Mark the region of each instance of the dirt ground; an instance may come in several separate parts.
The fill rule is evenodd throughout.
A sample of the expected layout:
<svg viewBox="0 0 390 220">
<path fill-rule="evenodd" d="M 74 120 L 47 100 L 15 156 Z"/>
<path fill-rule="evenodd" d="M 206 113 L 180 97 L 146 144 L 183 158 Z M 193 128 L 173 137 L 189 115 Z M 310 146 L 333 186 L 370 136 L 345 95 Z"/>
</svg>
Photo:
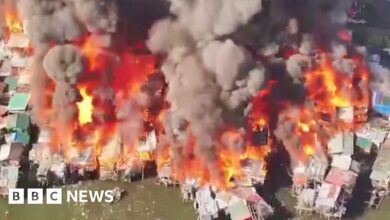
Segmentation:
<svg viewBox="0 0 390 220">
<path fill-rule="evenodd" d="M 185 204 L 181 201 L 179 188 L 167 188 L 155 185 L 152 179 L 150 179 L 142 182 L 126 183 L 100 182 L 94 182 L 86 183 L 81 186 L 77 186 L 77 188 L 86 188 L 94 190 L 111 189 L 118 186 L 127 190 L 128 194 L 119 202 L 111 205 L 102 203 L 100 204 L 92 204 L 80 205 L 74 204 L 52 205 L 8 205 L 7 199 L 0 199 L 0 220 L 82 220 L 86 219 L 95 220 L 195 220 L 196 218 L 192 204 Z M 364 212 L 356 214 L 356 217 L 347 219 L 367 220 L 371 219 L 380 220 L 385 220 L 390 219 L 390 199 L 386 199 L 382 203 L 381 207 L 376 210 L 365 208 Z M 292 215 L 294 215 L 294 208 L 295 200 L 289 196 L 289 188 L 282 188 L 278 193 L 276 197 Z M 305 215 L 307 216 L 292 216 L 290 219 L 301 220 L 314 220 L 321 219 L 316 215 Z M 277 220 L 284 220 L 278 217 Z"/>
</svg>

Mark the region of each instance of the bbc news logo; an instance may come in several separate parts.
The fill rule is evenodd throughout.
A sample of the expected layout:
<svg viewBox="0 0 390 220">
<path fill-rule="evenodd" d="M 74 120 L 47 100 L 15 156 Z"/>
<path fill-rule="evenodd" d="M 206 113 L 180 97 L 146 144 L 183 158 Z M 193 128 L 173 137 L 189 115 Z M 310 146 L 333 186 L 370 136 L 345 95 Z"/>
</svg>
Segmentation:
<svg viewBox="0 0 390 220">
<path fill-rule="evenodd" d="M 8 200 L 8 204 L 45 204 L 63 204 L 64 200 L 63 196 L 65 195 L 65 202 L 68 203 L 74 202 L 75 203 L 85 203 L 89 202 L 96 203 L 100 203 L 104 202 L 106 203 L 110 203 L 114 201 L 114 190 L 102 190 L 98 191 L 88 190 L 66 190 L 64 195 L 61 188 L 50 188 L 46 189 L 46 196 L 45 198 L 43 189 L 35 188 L 31 188 L 27 189 L 27 195 L 24 189 L 14 188 L 16 189 L 9 189 Z M 25 203 L 25 195 L 27 198 L 27 203 Z"/>
</svg>

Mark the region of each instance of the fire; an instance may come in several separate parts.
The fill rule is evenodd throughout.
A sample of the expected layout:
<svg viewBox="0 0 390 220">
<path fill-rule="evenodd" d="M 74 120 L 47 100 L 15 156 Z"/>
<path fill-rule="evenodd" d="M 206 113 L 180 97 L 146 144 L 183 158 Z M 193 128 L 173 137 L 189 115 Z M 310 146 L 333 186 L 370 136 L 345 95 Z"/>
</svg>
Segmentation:
<svg viewBox="0 0 390 220">
<path fill-rule="evenodd" d="M 5 15 L 5 24 L 8 29 L 11 33 L 19 33 L 23 32 L 23 27 L 22 23 L 19 18 L 17 14 L 14 10 L 6 10 Z"/>
<path fill-rule="evenodd" d="M 303 123 L 299 121 L 298 123 L 298 127 L 304 132 L 309 132 L 310 130 L 310 125 L 305 123 Z"/>
<path fill-rule="evenodd" d="M 223 173 L 223 182 L 218 184 L 221 187 L 232 187 L 235 185 L 234 184 L 231 180 L 234 178 L 240 177 L 241 175 L 240 159 L 235 152 L 231 151 L 226 151 L 222 152 L 219 158 L 220 158 L 220 163 L 221 169 Z"/>
<path fill-rule="evenodd" d="M 305 73 L 305 83 L 309 99 L 314 103 L 314 110 L 318 113 L 325 113 L 330 114 L 331 117 L 335 116 L 337 108 L 345 107 L 368 106 L 369 102 L 368 73 L 367 67 L 364 66 L 364 62 L 360 59 L 354 58 L 343 59 L 330 62 L 330 58 L 322 54 L 322 59 L 317 61 L 318 65 Z M 335 64 L 351 66 L 351 70 L 336 69 Z"/>
<path fill-rule="evenodd" d="M 335 106 L 342 107 L 350 106 L 351 102 L 350 98 L 343 94 L 341 88 L 347 84 L 349 88 L 351 80 L 348 76 L 340 77 L 341 74 L 336 73 L 336 72 L 327 61 L 323 61 L 318 68 L 313 70 L 306 73 L 306 88 L 308 89 L 309 97 L 315 102 L 316 102 L 321 110 L 328 112 L 331 112 Z"/>
<path fill-rule="evenodd" d="M 130 96 L 139 91 L 141 87 L 147 80 L 149 75 L 155 71 L 156 59 L 154 56 L 148 55 L 138 55 L 130 53 L 126 53 L 121 56 L 121 61 L 120 65 L 116 68 L 115 75 L 113 82 L 113 87 L 117 90 L 123 91 L 126 95 Z"/>
<path fill-rule="evenodd" d="M 79 119 L 79 124 L 82 125 L 92 122 L 93 103 L 93 97 L 87 93 L 87 89 L 84 87 L 80 89 L 80 93 L 82 97 L 82 101 L 77 103 L 77 104 L 79 111 L 79 116 L 78 121 Z"/>
<path fill-rule="evenodd" d="M 312 146 L 308 145 L 307 145 L 303 147 L 303 150 L 306 156 L 310 156 L 314 154 L 314 150 Z"/>
<path fill-rule="evenodd" d="M 90 72 L 91 71 L 93 71 L 97 69 L 99 65 L 99 61 L 98 58 L 100 50 L 99 49 L 99 45 L 97 41 L 94 38 L 90 37 L 86 39 L 86 40 L 82 46 L 82 51 L 85 57 L 87 58 Z"/>
</svg>

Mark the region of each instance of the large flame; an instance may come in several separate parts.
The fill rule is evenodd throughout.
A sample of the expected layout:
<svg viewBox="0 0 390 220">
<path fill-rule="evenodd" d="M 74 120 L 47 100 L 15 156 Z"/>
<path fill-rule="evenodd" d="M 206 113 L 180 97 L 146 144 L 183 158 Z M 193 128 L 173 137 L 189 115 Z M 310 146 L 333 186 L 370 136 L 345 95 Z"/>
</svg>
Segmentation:
<svg viewBox="0 0 390 220">
<path fill-rule="evenodd" d="M 18 15 L 14 10 L 8 9 L 7 9 L 5 13 L 5 24 L 9 31 L 9 32 L 14 33 L 19 33 L 23 32 L 23 26 L 21 21 L 18 16 Z"/>
<path fill-rule="evenodd" d="M 327 112 L 332 111 L 335 106 L 344 107 L 350 106 L 351 102 L 350 97 L 347 97 L 348 94 L 343 94 L 341 90 L 340 90 L 342 86 L 346 86 L 351 87 L 351 78 L 346 75 L 337 74 L 329 62 L 324 61 L 317 68 L 306 73 L 306 84 L 310 98 L 317 102 L 317 103 L 322 110 Z"/>
<path fill-rule="evenodd" d="M 364 65 L 364 62 L 358 59 L 350 59 L 354 66 L 353 72 L 342 72 L 335 68 L 327 55 L 323 54 L 323 58 L 319 62 L 317 67 L 306 72 L 305 77 L 306 83 L 305 83 L 309 98 L 315 103 L 315 108 L 317 112 L 334 114 L 337 107 L 364 106 L 368 106 L 369 95 L 367 82 L 368 80 L 368 71 Z"/>
<path fill-rule="evenodd" d="M 91 71 L 93 71 L 97 69 L 99 65 L 99 61 L 98 58 L 100 50 L 99 49 L 99 45 L 96 39 L 91 37 L 87 38 L 82 46 L 82 51 L 84 55 L 87 59 L 90 72 Z"/>
<path fill-rule="evenodd" d="M 80 93 L 82 97 L 82 101 L 78 102 L 77 104 L 79 112 L 79 118 L 78 116 L 79 124 L 81 125 L 88 124 L 86 123 L 92 122 L 93 102 L 93 97 L 91 96 L 87 93 L 87 89 L 84 87 L 83 86 L 80 90 Z"/>
</svg>

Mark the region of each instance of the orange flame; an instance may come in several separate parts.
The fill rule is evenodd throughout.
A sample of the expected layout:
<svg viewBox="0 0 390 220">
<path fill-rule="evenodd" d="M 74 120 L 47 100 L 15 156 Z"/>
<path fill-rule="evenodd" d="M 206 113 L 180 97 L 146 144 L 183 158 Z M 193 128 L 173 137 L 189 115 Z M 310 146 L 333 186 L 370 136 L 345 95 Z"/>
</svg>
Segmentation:
<svg viewBox="0 0 390 220">
<path fill-rule="evenodd" d="M 22 23 L 19 18 L 17 14 L 14 10 L 6 10 L 5 15 L 5 24 L 8 29 L 11 33 L 19 33 L 23 32 L 23 27 Z"/>
<path fill-rule="evenodd" d="M 99 64 L 98 58 L 100 50 L 99 49 L 99 45 L 94 38 L 90 37 L 86 39 L 86 40 L 82 46 L 82 51 L 84 55 L 87 59 L 88 60 L 89 70 L 92 71 L 96 70 L 98 68 Z"/>
<path fill-rule="evenodd" d="M 368 106 L 369 100 L 368 75 L 367 67 L 364 66 L 364 61 L 356 58 L 347 60 L 354 66 L 352 72 L 340 72 L 343 70 L 337 70 L 329 60 L 330 60 L 326 55 L 322 54 L 322 60 L 319 60 L 319 65 L 314 69 L 307 71 L 305 75 L 306 82 L 305 83 L 309 98 L 315 103 L 315 111 L 318 113 L 327 113 L 335 116 L 337 106 L 338 107 Z"/>
</svg>

